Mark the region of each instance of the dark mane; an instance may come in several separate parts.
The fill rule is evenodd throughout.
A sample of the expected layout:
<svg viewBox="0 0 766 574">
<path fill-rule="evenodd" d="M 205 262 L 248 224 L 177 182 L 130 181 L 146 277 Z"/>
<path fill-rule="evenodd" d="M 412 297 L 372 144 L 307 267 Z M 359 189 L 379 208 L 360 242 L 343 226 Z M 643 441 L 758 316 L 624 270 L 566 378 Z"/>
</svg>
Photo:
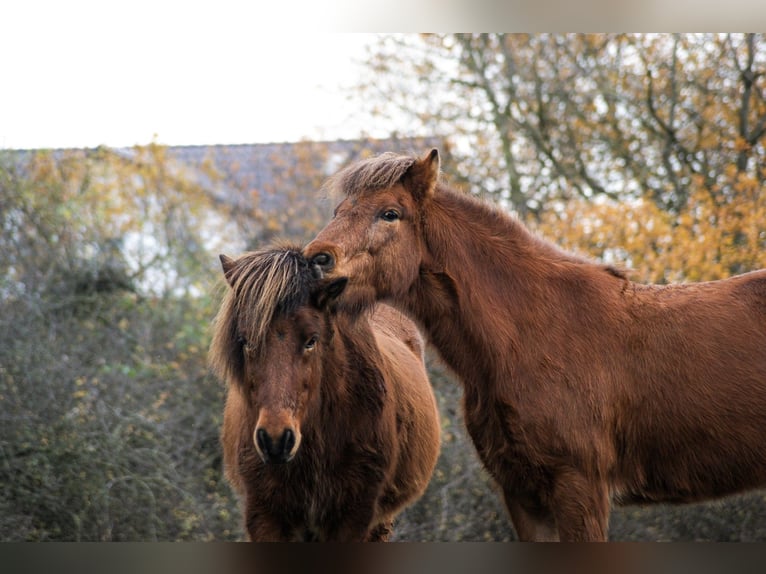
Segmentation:
<svg viewBox="0 0 766 574">
<path fill-rule="evenodd" d="M 317 281 L 299 246 L 287 244 L 280 246 L 246 253 L 237 259 L 234 266 L 226 276 L 231 287 L 225 295 L 214 323 L 215 327 L 210 354 L 211 367 L 222 377 L 229 376 L 237 380 L 241 378 L 243 359 L 242 354 L 243 348 L 250 352 L 258 353 L 263 346 L 265 336 L 273 320 L 280 315 L 289 313 L 307 301 Z"/>
<path fill-rule="evenodd" d="M 393 186 L 401 180 L 403 176 L 416 160 L 416 156 L 401 155 L 389 152 L 350 165 L 330 178 L 323 188 L 333 194 L 340 194 L 344 196 L 360 195 L 366 191 L 372 191 Z"/>
</svg>

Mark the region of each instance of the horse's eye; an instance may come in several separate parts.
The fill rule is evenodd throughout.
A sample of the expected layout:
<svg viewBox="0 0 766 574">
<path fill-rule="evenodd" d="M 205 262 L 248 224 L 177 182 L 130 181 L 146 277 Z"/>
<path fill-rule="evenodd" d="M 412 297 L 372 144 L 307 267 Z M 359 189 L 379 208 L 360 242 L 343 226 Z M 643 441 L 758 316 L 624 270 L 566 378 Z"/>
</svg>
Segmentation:
<svg viewBox="0 0 766 574">
<path fill-rule="evenodd" d="M 246 346 L 247 342 L 245 338 L 241 335 L 239 335 L 236 340 L 237 346 L 238 344 L 241 348 L 242 347 Z"/>
<path fill-rule="evenodd" d="M 392 222 L 397 220 L 400 218 L 400 214 L 396 210 L 388 209 L 381 214 L 380 218 L 387 222 Z"/>
<path fill-rule="evenodd" d="M 305 351 L 309 351 L 314 349 L 318 340 L 318 335 L 315 334 L 310 337 L 304 344 L 304 349 Z"/>
</svg>

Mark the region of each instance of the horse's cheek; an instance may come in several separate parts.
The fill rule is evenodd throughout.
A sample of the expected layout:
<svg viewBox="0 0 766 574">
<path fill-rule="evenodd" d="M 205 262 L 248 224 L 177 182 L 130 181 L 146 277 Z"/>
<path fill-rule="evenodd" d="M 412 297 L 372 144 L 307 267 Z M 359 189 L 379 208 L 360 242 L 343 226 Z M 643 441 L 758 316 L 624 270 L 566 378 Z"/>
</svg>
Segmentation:
<svg viewBox="0 0 766 574">
<path fill-rule="evenodd" d="M 389 294 L 397 292 L 400 288 L 408 286 L 414 281 L 417 275 L 418 264 L 417 259 L 418 255 L 416 251 L 412 249 L 412 231 L 402 222 L 379 224 L 374 238 L 371 243 L 375 248 L 369 250 L 375 270 L 374 281 L 380 286 L 385 286 L 385 291 Z"/>
<path fill-rule="evenodd" d="M 321 362 L 317 356 L 317 353 L 313 353 L 303 366 L 300 381 L 300 387 L 298 390 L 298 401 L 297 399 L 298 408 L 302 416 L 318 390 L 322 375 L 321 368 Z"/>
<path fill-rule="evenodd" d="M 392 249 L 392 245 L 396 242 L 399 229 L 399 223 L 390 223 L 379 221 L 369 228 L 367 235 L 367 244 L 364 249 L 372 256 L 376 257 L 384 255 Z"/>
<path fill-rule="evenodd" d="M 392 247 L 391 254 L 391 267 L 397 270 L 395 279 L 396 283 L 393 287 L 398 288 L 397 291 L 406 291 L 417 279 L 419 271 L 421 259 L 421 253 L 416 247 L 418 244 L 414 233 L 411 228 L 402 226 L 396 241 Z"/>
</svg>

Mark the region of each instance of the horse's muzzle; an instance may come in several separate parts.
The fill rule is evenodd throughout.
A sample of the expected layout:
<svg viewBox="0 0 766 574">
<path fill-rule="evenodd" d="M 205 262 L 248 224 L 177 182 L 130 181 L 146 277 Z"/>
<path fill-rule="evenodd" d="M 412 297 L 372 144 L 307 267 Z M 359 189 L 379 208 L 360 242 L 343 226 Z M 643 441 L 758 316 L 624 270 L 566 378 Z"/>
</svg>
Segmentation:
<svg viewBox="0 0 766 574">
<path fill-rule="evenodd" d="M 273 437 L 263 428 L 256 429 L 255 438 L 256 446 L 264 462 L 269 463 L 275 463 L 279 464 L 288 462 L 292 457 L 292 452 L 296 442 L 296 438 L 294 432 L 290 429 L 285 429 L 280 437 Z"/>
<path fill-rule="evenodd" d="M 324 273 L 329 272 L 334 267 L 335 263 L 334 257 L 329 253 L 323 251 L 318 253 L 311 258 L 311 264 L 317 267 Z"/>
</svg>

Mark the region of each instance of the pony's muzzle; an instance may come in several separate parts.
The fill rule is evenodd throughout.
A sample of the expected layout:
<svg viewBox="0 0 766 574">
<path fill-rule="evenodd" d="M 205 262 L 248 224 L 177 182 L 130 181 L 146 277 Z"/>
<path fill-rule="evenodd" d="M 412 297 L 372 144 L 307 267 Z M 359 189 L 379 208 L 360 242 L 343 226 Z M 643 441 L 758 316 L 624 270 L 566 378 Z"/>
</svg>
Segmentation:
<svg viewBox="0 0 766 574">
<path fill-rule="evenodd" d="M 275 463 L 279 464 L 288 462 L 294 455 L 296 448 L 296 438 L 295 434 L 291 429 L 287 428 L 278 436 L 272 436 L 263 428 L 258 428 L 255 432 L 255 444 L 259 454 L 264 462 L 269 463 Z"/>
<path fill-rule="evenodd" d="M 315 255 L 311 259 L 311 264 L 319 268 L 323 272 L 329 272 L 333 268 L 335 264 L 335 260 L 333 256 L 329 253 L 325 251 L 321 251 Z"/>
</svg>

